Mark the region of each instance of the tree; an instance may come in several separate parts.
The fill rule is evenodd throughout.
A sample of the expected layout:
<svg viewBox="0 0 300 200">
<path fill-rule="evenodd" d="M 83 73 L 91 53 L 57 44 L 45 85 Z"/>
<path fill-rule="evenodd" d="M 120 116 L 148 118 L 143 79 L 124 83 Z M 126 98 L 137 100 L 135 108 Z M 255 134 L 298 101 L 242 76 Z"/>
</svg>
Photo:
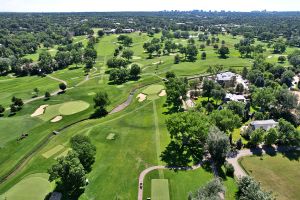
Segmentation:
<svg viewBox="0 0 300 200">
<path fill-rule="evenodd" d="M 188 61 L 193 62 L 196 60 L 197 60 L 198 50 L 196 46 L 194 45 L 188 45 L 186 49 L 186 56 L 188 60 Z"/>
<path fill-rule="evenodd" d="M 56 61 L 59 68 L 62 69 L 66 67 L 72 63 L 72 57 L 70 52 L 66 51 L 67 52 L 63 51 L 58 51 L 55 56 L 56 57 L 54 57 Z"/>
<path fill-rule="evenodd" d="M 227 135 L 216 127 L 211 127 L 208 134 L 207 141 L 207 147 L 212 159 L 218 168 L 221 167 L 224 163 L 227 155 L 230 149 L 229 139 Z"/>
<path fill-rule="evenodd" d="M 287 60 L 285 56 L 279 56 L 278 58 L 278 62 L 283 63 Z"/>
<path fill-rule="evenodd" d="M 123 51 L 122 56 L 124 58 L 128 60 L 128 61 L 133 58 L 132 57 L 134 54 L 135 53 L 131 50 L 127 49 Z"/>
<path fill-rule="evenodd" d="M 98 37 L 101 38 L 103 37 L 105 33 L 104 32 L 103 30 L 99 30 L 98 33 Z"/>
<path fill-rule="evenodd" d="M 5 110 L 5 109 L 1 104 L 0 107 L 0 116 L 3 116 L 3 114 Z"/>
<path fill-rule="evenodd" d="M 224 46 L 223 45 L 220 49 L 219 47 L 218 53 L 220 56 L 220 57 L 225 59 L 226 57 L 227 59 L 227 54 L 228 56 L 230 52 L 228 47 Z"/>
<path fill-rule="evenodd" d="M 269 129 L 265 135 L 264 139 L 264 143 L 267 145 L 270 145 L 275 144 L 278 138 L 278 134 L 277 130 L 278 129 L 273 128 Z"/>
<path fill-rule="evenodd" d="M 67 86 L 65 83 L 61 83 L 60 82 L 59 87 L 63 92 L 66 90 Z"/>
<path fill-rule="evenodd" d="M 174 72 L 169 71 L 167 72 L 166 73 L 166 79 L 175 78 L 176 78 L 176 76 Z"/>
<path fill-rule="evenodd" d="M 256 146 L 263 142 L 265 131 L 261 128 L 259 128 L 253 131 L 252 132 L 250 135 L 250 143 L 254 146 Z"/>
<path fill-rule="evenodd" d="M 244 90 L 244 85 L 242 83 L 238 83 L 236 87 L 236 92 L 240 94 L 243 94 Z"/>
<path fill-rule="evenodd" d="M 179 110 L 181 109 L 182 103 L 182 99 L 184 99 L 186 98 L 187 88 L 187 84 L 183 79 L 175 78 L 170 78 L 169 81 L 165 82 L 167 97 L 167 98 L 166 102 L 168 106 L 173 106 L 174 109 L 178 111 Z"/>
<path fill-rule="evenodd" d="M 287 112 L 292 109 L 296 108 L 298 104 L 298 99 L 296 95 L 289 90 L 284 88 L 277 88 L 274 93 L 275 99 L 275 105 L 278 111 L 279 112 L 284 113 L 282 112 Z"/>
<path fill-rule="evenodd" d="M 298 130 L 289 122 L 283 119 L 281 119 L 279 120 L 278 129 L 278 139 L 280 144 L 287 145 L 294 145 L 296 146 L 300 144 L 300 134 Z"/>
<path fill-rule="evenodd" d="M 242 78 L 245 78 L 243 79 L 247 78 L 248 72 L 247 66 L 246 68 L 244 65 L 242 73 Z"/>
<path fill-rule="evenodd" d="M 202 52 L 201 57 L 202 60 L 205 60 L 207 56 L 206 52 Z"/>
<path fill-rule="evenodd" d="M 288 60 L 291 65 L 293 65 L 294 68 L 295 66 L 295 68 L 300 66 L 300 50 L 295 50 L 293 53 L 288 56 Z"/>
<path fill-rule="evenodd" d="M 248 176 L 245 176 L 238 180 L 238 188 L 237 199 L 240 200 L 274 200 L 274 199 L 271 194 L 271 193 L 263 191 L 261 188 L 259 183 L 258 183 L 252 178 Z"/>
<path fill-rule="evenodd" d="M 208 97 L 208 102 L 211 96 L 212 98 L 212 92 L 215 87 L 215 82 L 212 80 L 204 79 L 202 88 L 203 92 L 203 94 L 202 94 L 204 97 Z"/>
<path fill-rule="evenodd" d="M 200 47 L 200 48 L 202 52 L 205 48 L 205 44 L 201 44 Z"/>
<path fill-rule="evenodd" d="M 44 97 L 45 95 L 45 99 L 50 99 L 51 96 L 50 92 L 46 91 Z"/>
<path fill-rule="evenodd" d="M 91 48 L 86 48 L 84 52 L 84 55 L 85 59 L 87 58 L 91 58 L 95 63 L 95 61 L 97 57 L 97 51 L 95 49 Z"/>
<path fill-rule="evenodd" d="M 293 71 L 289 70 L 286 71 L 282 74 L 281 81 L 282 84 L 285 84 L 289 87 L 291 87 L 293 83 L 293 79 L 295 75 L 295 73 Z"/>
<path fill-rule="evenodd" d="M 218 84 L 215 84 L 215 87 L 212 91 L 212 97 L 217 101 L 223 100 L 224 99 L 226 95 L 226 91 Z"/>
<path fill-rule="evenodd" d="M 83 59 L 83 52 L 81 50 L 77 50 L 73 49 L 71 52 L 71 56 L 74 64 L 75 63 L 77 68 L 78 64 L 82 63 Z"/>
<path fill-rule="evenodd" d="M 38 96 L 39 92 L 39 89 L 38 88 L 34 88 L 34 90 L 33 90 L 35 94 L 35 96 Z"/>
<path fill-rule="evenodd" d="M 70 151 L 67 155 L 66 157 L 61 157 L 57 159 L 57 163 L 56 163 L 47 171 L 50 175 L 49 180 L 51 182 L 55 180 L 59 182 L 63 186 L 65 192 L 66 190 L 70 196 L 71 195 L 76 192 L 79 191 L 80 188 L 85 186 L 85 180 L 86 180 L 84 168 L 80 162 L 80 161 L 77 156 L 78 155 L 74 151 Z"/>
<path fill-rule="evenodd" d="M 48 51 L 44 51 L 39 54 L 39 66 L 42 74 L 43 73 L 47 73 L 45 74 L 52 73 L 54 69 L 53 70 L 54 64 L 53 59 L 51 55 Z"/>
<path fill-rule="evenodd" d="M 174 57 L 174 64 L 178 64 L 180 61 L 180 55 L 178 54 L 177 53 Z"/>
<path fill-rule="evenodd" d="M 212 112 L 210 116 L 215 125 L 222 131 L 225 132 L 230 131 L 231 133 L 234 129 L 239 127 L 241 123 L 241 120 L 238 115 L 234 114 L 231 110 L 225 109 L 221 110 L 216 110 Z"/>
<path fill-rule="evenodd" d="M 189 194 L 188 200 L 221 200 L 220 193 L 225 193 L 225 189 L 222 182 L 220 178 L 216 178 L 205 184 L 205 185 L 195 192 Z"/>
<path fill-rule="evenodd" d="M 252 101 L 254 106 L 260 107 L 263 112 L 264 112 L 269 109 L 271 105 L 275 102 L 275 98 L 274 96 L 273 89 L 271 88 L 257 88 L 252 94 Z"/>
<path fill-rule="evenodd" d="M 227 108 L 228 109 L 232 111 L 234 111 L 232 112 L 236 114 L 241 118 L 243 118 L 245 113 L 245 104 L 241 102 L 233 101 L 229 101 L 226 106 Z"/>
<path fill-rule="evenodd" d="M 275 54 L 280 53 L 284 53 L 286 50 L 286 45 L 284 43 L 280 42 L 276 42 L 273 47 L 274 49 L 274 53 L 277 53 Z"/>
<path fill-rule="evenodd" d="M 94 103 L 96 104 L 94 106 L 95 108 L 106 109 L 104 108 L 110 104 L 110 99 L 109 101 L 108 94 L 105 92 L 101 91 L 96 94 L 96 95 L 93 99 Z"/>
<path fill-rule="evenodd" d="M 10 64 L 10 60 L 6 58 L 0 58 L 0 75 L 7 73 L 9 70 Z"/>
<path fill-rule="evenodd" d="M 90 172 L 92 167 L 92 164 L 95 162 L 96 148 L 91 142 L 89 138 L 86 136 L 81 135 L 77 135 L 73 137 L 72 137 L 70 141 L 72 149 L 78 154 L 78 157 L 86 172 Z"/>
<path fill-rule="evenodd" d="M 209 117 L 203 113 L 189 111 L 191 112 L 183 112 L 172 114 L 166 121 L 166 125 L 168 130 L 170 134 L 171 141 L 164 152 L 161 155 L 161 159 L 166 162 L 168 166 L 187 166 L 193 158 L 196 163 L 202 160 L 204 151 L 205 143 L 207 136 L 211 123 Z"/>
<path fill-rule="evenodd" d="M 139 65 L 137 64 L 132 64 L 131 69 L 130 67 L 130 72 L 129 73 L 132 79 L 137 80 L 140 73 L 141 73 L 141 69 Z"/>
</svg>

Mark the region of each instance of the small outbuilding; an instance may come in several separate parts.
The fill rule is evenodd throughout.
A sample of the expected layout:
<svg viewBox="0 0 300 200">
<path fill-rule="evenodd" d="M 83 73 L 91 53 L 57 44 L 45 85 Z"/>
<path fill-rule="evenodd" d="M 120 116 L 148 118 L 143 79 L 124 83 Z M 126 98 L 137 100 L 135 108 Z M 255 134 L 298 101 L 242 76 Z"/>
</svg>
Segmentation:
<svg viewBox="0 0 300 200">
<path fill-rule="evenodd" d="M 225 101 L 234 101 L 246 103 L 246 99 L 244 95 L 239 95 L 228 93 L 227 93 L 225 97 Z"/>
<path fill-rule="evenodd" d="M 261 128 L 265 130 L 270 130 L 268 129 L 273 128 L 277 126 L 278 124 L 279 123 L 273 120 L 274 119 L 271 119 L 267 120 L 259 120 L 253 121 L 250 123 L 250 127 L 254 130 Z"/>
</svg>

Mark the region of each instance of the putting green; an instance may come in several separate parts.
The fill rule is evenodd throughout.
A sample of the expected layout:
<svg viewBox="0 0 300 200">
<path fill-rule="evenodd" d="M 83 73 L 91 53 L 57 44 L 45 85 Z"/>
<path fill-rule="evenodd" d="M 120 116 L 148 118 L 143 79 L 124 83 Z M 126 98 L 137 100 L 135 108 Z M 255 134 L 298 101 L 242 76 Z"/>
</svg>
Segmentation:
<svg viewBox="0 0 300 200">
<path fill-rule="evenodd" d="M 158 96 L 160 92 L 164 89 L 164 86 L 162 85 L 150 85 L 152 86 L 148 86 L 145 90 L 144 89 L 142 93 L 146 94 L 147 96 L 147 100 L 154 100 L 159 98 L 159 96 Z"/>
<path fill-rule="evenodd" d="M 148 86 L 145 90 L 144 89 L 142 93 L 149 95 L 154 94 L 158 95 L 161 91 L 162 89 L 163 91 L 164 87 L 163 85 L 150 85 L 152 86 Z"/>
<path fill-rule="evenodd" d="M 169 188 L 168 179 L 152 179 L 151 184 L 151 199 L 154 200 L 170 200 L 169 192 Z"/>
<path fill-rule="evenodd" d="M 87 102 L 83 101 L 70 101 L 72 102 L 67 102 L 62 104 L 59 109 L 59 113 L 63 115 L 71 115 L 82 111 L 87 109 L 90 105 Z"/>
<path fill-rule="evenodd" d="M 48 180 L 49 175 L 45 173 L 37 173 L 26 177 L 19 182 L 7 191 L 7 192 L 0 196 L 0 200 L 11 200 L 9 199 L 16 200 L 40 200 L 44 199 L 47 194 L 52 191 L 53 188 L 51 183 Z"/>
</svg>

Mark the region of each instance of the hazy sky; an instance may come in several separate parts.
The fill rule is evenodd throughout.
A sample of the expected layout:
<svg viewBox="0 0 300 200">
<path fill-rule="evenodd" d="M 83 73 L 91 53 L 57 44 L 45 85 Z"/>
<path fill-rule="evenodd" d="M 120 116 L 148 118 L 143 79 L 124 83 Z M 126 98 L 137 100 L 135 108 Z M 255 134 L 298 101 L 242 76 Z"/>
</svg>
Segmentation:
<svg viewBox="0 0 300 200">
<path fill-rule="evenodd" d="M 171 10 L 191 10 L 195 9 L 204 10 L 219 10 L 242 11 L 263 10 L 265 9 L 269 11 L 300 11 L 300 0 L 0 0 L 0 11 L 27 12 L 54 12 L 85 11 L 148 11 Z"/>
</svg>

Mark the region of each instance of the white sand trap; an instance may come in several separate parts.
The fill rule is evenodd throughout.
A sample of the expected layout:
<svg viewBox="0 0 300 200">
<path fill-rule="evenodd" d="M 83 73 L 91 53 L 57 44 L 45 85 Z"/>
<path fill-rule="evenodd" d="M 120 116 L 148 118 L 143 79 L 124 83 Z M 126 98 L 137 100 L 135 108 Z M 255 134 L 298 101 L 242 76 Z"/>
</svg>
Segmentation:
<svg viewBox="0 0 300 200">
<path fill-rule="evenodd" d="M 140 99 L 137 101 L 141 102 L 145 101 L 147 97 L 148 96 L 142 93 L 141 93 L 136 97 Z"/>
<path fill-rule="evenodd" d="M 63 117 L 61 116 L 57 116 L 55 117 L 50 121 L 54 123 L 59 121 L 62 120 Z"/>
<path fill-rule="evenodd" d="M 267 58 L 269 59 L 273 57 L 274 56 L 268 56 Z"/>
<path fill-rule="evenodd" d="M 160 61 L 152 63 L 154 65 L 162 64 L 163 62 L 164 61 Z"/>
<path fill-rule="evenodd" d="M 162 90 L 159 95 L 159 97 L 167 96 L 166 95 L 166 90 Z"/>
<path fill-rule="evenodd" d="M 134 60 L 138 60 L 142 58 L 138 56 L 137 56 L 132 56 L 133 61 Z"/>
<path fill-rule="evenodd" d="M 41 105 L 32 115 L 31 113 L 31 117 L 33 117 L 40 116 L 40 115 L 44 114 L 46 107 L 48 107 L 48 105 Z"/>
</svg>

